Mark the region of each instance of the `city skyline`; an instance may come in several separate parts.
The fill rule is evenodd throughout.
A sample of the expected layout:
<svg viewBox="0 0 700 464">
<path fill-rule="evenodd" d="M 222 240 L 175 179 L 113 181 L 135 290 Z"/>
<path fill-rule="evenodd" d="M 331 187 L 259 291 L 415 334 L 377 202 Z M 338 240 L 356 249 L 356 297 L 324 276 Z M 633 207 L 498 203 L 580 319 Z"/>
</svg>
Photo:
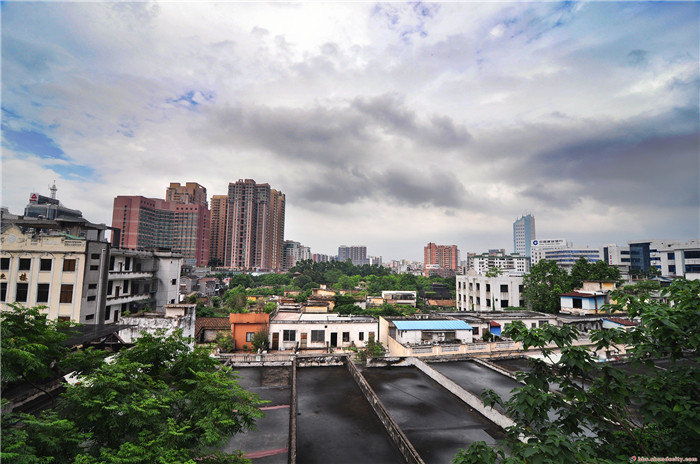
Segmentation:
<svg viewBox="0 0 700 464">
<path fill-rule="evenodd" d="M 511 247 L 513 220 L 530 213 L 537 218 L 537 238 L 565 238 L 579 247 L 651 238 L 688 239 L 700 236 L 699 83 L 698 71 L 699 5 L 694 2 L 644 3 L 343 3 L 339 4 L 171 3 L 4 3 L 2 7 L 2 205 L 20 215 L 33 191 L 47 196 L 55 179 L 59 199 L 68 207 L 81 210 L 88 220 L 110 224 L 114 198 L 120 194 L 162 199 L 165 185 L 195 181 L 206 188 L 209 196 L 226 194 L 228 183 L 247 178 L 274 186 L 286 195 L 285 238 L 311 247 L 312 253 L 334 254 L 340 244 L 367 246 L 368 255 L 419 261 L 426 242 L 454 244 L 464 253 Z"/>
</svg>

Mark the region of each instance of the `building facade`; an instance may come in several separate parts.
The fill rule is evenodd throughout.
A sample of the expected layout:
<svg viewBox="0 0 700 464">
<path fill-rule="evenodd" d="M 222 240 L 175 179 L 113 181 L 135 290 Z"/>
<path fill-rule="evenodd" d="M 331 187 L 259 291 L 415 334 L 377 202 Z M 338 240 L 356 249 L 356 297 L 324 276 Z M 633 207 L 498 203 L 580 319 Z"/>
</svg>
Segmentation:
<svg viewBox="0 0 700 464">
<path fill-rule="evenodd" d="M 13 219 L 2 218 L 2 251 L 0 257 L 0 302 L 5 310 L 10 302 L 29 306 L 45 306 L 45 312 L 51 320 L 68 320 L 83 324 L 115 323 L 125 311 L 135 312 L 149 307 L 163 312 L 165 304 L 177 303 L 181 257 L 170 252 L 139 252 L 112 248 L 105 236 L 106 226 L 89 223 L 83 219 L 58 219 L 54 220 L 21 218 Z"/>
<path fill-rule="evenodd" d="M 352 346 L 362 348 L 371 339 L 376 340 L 378 328 L 377 320 L 371 317 L 363 316 L 342 316 L 338 314 L 303 314 L 296 312 L 280 312 L 270 320 L 270 335 L 271 349 L 275 350 L 308 349 L 326 349 L 339 347 L 346 348 Z"/>
<path fill-rule="evenodd" d="M 114 201 L 112 224 L 113 230 L 112 243 L 114 247 L 136 250 L 167 250 L 183 255 L 185 264 L 192 266 L 206 266 L 209 261 L 210 220 L 208 207 L 204 204 L 186 204 L 138 196 L 117 196 Z"/>
<path fill-rule="evenodd" d="M 514 254 L 515 253 L 528 257 L 531 256 L 530 251 L 531 242 L 536 239 L 535 217 L 529 214 L 523 216 L 515 221 L 513 225 Z"/>
<path fill-rule="evenodd" d="M 162 251 L 140 251 L 111 248 L 110 253 L 106 294 L 106 303 L 105 322 L 111 322 L 119 320 L 120 315 L 148 310 L 164 313 L 166 304 L 179 304 L 180 271 L 182 263 L 182 256 L 170 252 Z"/>
<path fill-rule="evenodd" d="M 579 258 L 583 257 L 591 263 L 601 260 L 601 249 L 594 249 L 586 247 L 574 247 L 573 243 L 569 242 L 564 239 L 544 239 L 542 240 L 533 240 L 531 250 L 531 263 L 534 267 L 540 260 L 548 260 L 555 261 L 559 267 L 566 269 L 570 269 Z"/>
<path fill-rule="evenodd" d="M 170 183 L 169 187 L 166 190 L 165 200 L 183 204 L 197 204 L 207 206 L 207 195 L 206 188 L 197 183 L 191 182 L 187 182 L 184 186 L 177 183 Z"/>
<path fill-rule="evenodd" d="M 349 259 L 353 265 L 360 266 L 370 263 L 367 257 L 367 250 L 366 246 L 351 246 L 341 245 L 338 249 L 338 256 L 337 260 L 340 262 L 345 262 Z"/>
<path fill-rule="evenodd" d="M 514 274 L 491 277 L 477 274 L 473 271 L 469 271 L 466 276 L 456 276 L 456 283 L 457 311 L 475 311 L 479 312 L 490 311 L 500 311 L 509 307 L 525 307 L 524 297 L 523 276 Z"/>
<path fill-rule="evenodd" d="M 657 239 L 629 242 L 630 262 L 630 268 L 631 274 L 635 271 L 648 272 L 650 268 L 654 267 L 665 277 L 684 277 L 690 280 L 700 279 L 700 239 L 694 239 L 686 241 Z"/>
<path fill-rule="evenodd" d="M 454 275 L 458 269 L 460 260 L 459 251 L 456 245 L 440 245 L 430 242 L 424 248 L 424 275 L 427 276 L 434 274 L 445 274 L 444 270 L 453 271 L 448 275 Z M 433 271 L 443 269 L 443 273 Z"/>
<path fill-rule="evenodd" d="M 210 202 L 211 207 L 210 212 L 210 261 L 217 266 L 223 266 L 225 261 L 226 252 L 226 227 L 227 215 L 228 195 L 213 195 Z"/>
<path fill-rule="evenodd" d="M 0 302 L 2 309 L 8 309 L 8 303 L 17 303 L 27 307 L 44 306 L 50 320 L 63 320 L 86 324 L 99 324 L 104 322 L 105 295 L 104 290 L 107 282 L 106 263 L 109 258 L 109 244 L 103 236 L 107 226 L 91 224 L 83 220 L 67 220 L 25 219 L 7 220 L 3 218 L 1 239 L 2 247 L 0 254 Z"/>
<path fill-rule="evenodd" d="M 516 254 L 508 255 L 501 251 L 492 251 L 487 254 L 475 255 L 469 255 L 469 268 L 480 274 L 485 274 L 491 270 L 499 269 L 505 273 L 513 271 L 521 273 L 527 273 L 530 269 L 530 258 Z"/>
<path fill-rule="evenodd" d="M 270 188 L 269 184 L 257 184 L 253 179 L 245 179 L 229 184 L 228 196 L 225 253 L 224 265 L 231 268 L 240 269 L 253 269 L 278 270 L 282 268 L 283 262 L 283 242 L 285 215 L 285 195 L 278 191 Z"/>
</svg>

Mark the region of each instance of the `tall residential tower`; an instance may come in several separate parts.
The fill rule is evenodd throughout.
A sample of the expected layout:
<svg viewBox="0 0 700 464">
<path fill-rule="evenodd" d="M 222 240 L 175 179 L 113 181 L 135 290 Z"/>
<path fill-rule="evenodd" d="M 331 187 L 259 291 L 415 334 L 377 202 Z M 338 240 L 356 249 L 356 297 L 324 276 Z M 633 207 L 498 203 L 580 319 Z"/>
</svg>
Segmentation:
<svg viewBox="0 0 700 464">
<path fill-rule="evenodd" d="M 258 184 L 252 179 L 240 180 L 234 183 L 229 183 L 226 224 L 224 265 L 232 268 L 245 269 L 261 269 L 274 270 L 282 268 L 282 245 L 284 233 L 285 209 L 285 195 L 277 190 L 270 188 L 269 184 Z"/>
</svg>

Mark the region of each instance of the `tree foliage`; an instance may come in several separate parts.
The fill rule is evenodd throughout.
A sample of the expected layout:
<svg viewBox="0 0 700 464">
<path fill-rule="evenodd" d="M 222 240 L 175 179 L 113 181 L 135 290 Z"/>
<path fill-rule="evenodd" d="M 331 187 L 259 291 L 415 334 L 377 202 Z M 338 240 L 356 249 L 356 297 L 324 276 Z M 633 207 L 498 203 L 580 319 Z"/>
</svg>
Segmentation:
<svg viewBox="0 0 700 464">
<path fill-rule="evenodd" d="M 700 281 L 679 280 L 673 282 L 665 295 L 672 304 L 620 291 L 612 295 L 618 302 L 609 309 L 627 311 L 630 317 L 639 318 L 641 324 L 628 331 L 615 329 L 594 331 L 591 337 L 599 351 L 625 346 L 635 373 L 630 373 L 615 365 L 597 363 L 589 348 L 572 345 L 579 332 L 568 326 L 561 327 L 547 326 L 528 329 L 521 323 L 511 323 L 506 330 L 506 335 L 522 343 L 525 348 L 541 350 L 548 358 L 553 352 L 552 344 L 561 352 L 561 359 L 550 364 L 538 359 L 531 360 L 531 372 L 517 374 L 524 385 L 514 390 L 512 398 L 504 402 L 491 390 L 482 395 L 486 405 L 501 404 L 517 425 L 508 429 L 506 442 L 492 449 L 479 442 L 458 453 L 452 462 L 459 464 L 504 462 L 553 463 L 589 462 L 604 463 L 629 462 L 631 456 L 697 456 L 700 436 L 700 402 L 698 356 L 700 341 Z M 653 362 L 659 358 L 667 358 L 670 364 L 663 369 L 655 368 Z"/>
<path fill-rule="evenodd" d="M 222 366 L 203 349 L 191 349 L 181 333 L 149 335 L 144 333 L 132 350 L 121 350 L 110 362 L 83 376 L 60 397 L 56 410 L 44 412 L 37 417 L 24 414 L 3 414 L 2 460 L 9 462 L 34 463 L 62 462 L 86 464 L 109 463 L 146 463 L 245 462 L 240 453 L 227 454 L 216 452 L 217 446 L 234 434 L 254 427 L 254 420 L 262 415 L 258 407 L 260 398 L 242 389 L 231 370 Z"/>
<path fill-rule="evenodd" d="M 524 293 L 527 306 L 533 310 L 548 313 L 557 313 L 560 308 L 560 295 L 571 290 L 568 273 L 559 267 L 555 261 L 545 260 L 541 260 L 535 265 L 531 267 L 529 274 L 525 275 L 524 280 Z"/>
<path fill-rule="evenodd" d="M 581 287 L 584 281 L 610 281 L 619 282 L 621 277 L 619 269 L 602 261 L 591 263 L 582 256 L 573 265 L 570 274 L 558 266 L 555 261 L 542 260 L 532 267 L 529 273 L 524 278 L 524 296 L 528 307 L 533 310 L 548 313 L 557 313 L 560 309 L 560 295 Z"/>
</svg>

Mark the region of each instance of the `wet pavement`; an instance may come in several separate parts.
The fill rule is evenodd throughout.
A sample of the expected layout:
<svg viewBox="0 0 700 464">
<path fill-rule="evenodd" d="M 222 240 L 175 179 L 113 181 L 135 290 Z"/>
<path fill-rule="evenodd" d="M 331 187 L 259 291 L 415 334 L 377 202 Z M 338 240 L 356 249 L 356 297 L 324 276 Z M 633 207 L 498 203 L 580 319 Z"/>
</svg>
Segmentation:
<svg viewBox="0 0 700 464">
<path fill-rule="evenodd" d="M 475 441 L 484 441 L 490 445 L 504 437 L 502 430 L 476 412 L 418 369 L 412 367 L 364 368 L 363 374 L 387 409 L 427 464 L 450 463 L 459 448 L 465 448 Z M 370 462 L 385 462 L 377 460 Z"/>
<path fill-rule="evenodd" d="M 251 367 L 249 368 L 235 368 L 240 377 L 238 381 L 242 388 L 256 394 L 269 402 L 261 405 L 264 416 L 256 421 L 257 430 L 240 433 L 231 438 L 222 451 L 229 452 L 239 449 L 247 453 L 247 458 L 252 460 L 253 464 L 286 464 L 288 460 L 289 421 L 291 386 L 290 387 L 291 367 Z"/>
<path fill-rule="evenodd" d="M 297 462 L 307 464 L 401 463 L 405 462 L 400 453 L 396 450 L 378 418 L 344 366 L 317 368 L 313 367 L 297 369 Z"/>
</svg>

